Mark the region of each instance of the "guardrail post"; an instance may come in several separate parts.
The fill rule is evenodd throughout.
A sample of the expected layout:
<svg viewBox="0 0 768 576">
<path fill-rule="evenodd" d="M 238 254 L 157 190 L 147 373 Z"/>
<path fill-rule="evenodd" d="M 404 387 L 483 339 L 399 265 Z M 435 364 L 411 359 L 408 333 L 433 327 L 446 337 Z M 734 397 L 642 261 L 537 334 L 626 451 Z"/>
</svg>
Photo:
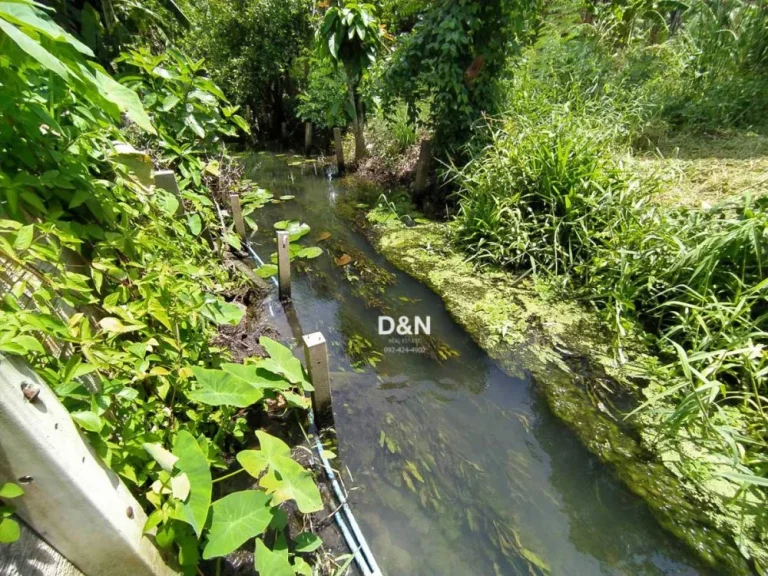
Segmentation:
<svg viewBox="0 0 768 576">
<path fill-rule="evenodd" d="M 334 420 L 333 416 L 332 401 L 328 363 L 327 344 L 322 332 L 316 332 L 303 336 L 306 364 L 314 391 L 312 395 L 312 404 L 316 422 L 318 427 L 333 426 Z"/>
<path fill-rule="evenodd" d="M 165 564 L 160 554 L 143 531 L 146 515 L 116 473 L 107 468 L 84 441 L 68 413 L 50 388 L 23 361 L 0 355 L 0 482 L 11 481 L 21 485 L 25 493 L 13 502 L 21 519 L 46 541 L 87 576 L 109 574 L 113 576 L 170 576 L 177 573 Z"/>
<path fill-rule="evenodd" d="M 230 199 L 231 209 L 236 231 L 241 238 L 246 239 L 246 231 L 243 218 L 241 206 L 238 194 L 232 193 L 234 194 L 230 194 Z"/>
<path fill-rule="evenodd" d="M 154 176 L 155 186 L 173 194 L 179 200 L 179 207 L 177 210 L 177 214 L 186 212 L 185 211 L 181 194 L 176 178 L 176 176 L 173 170 L 162 170 L 154 172 Z"/>
<path fill-rule="evenodd" d="M 278 269 L 278 280 L 279 294 L 281 298 L 286 299 L 290 298 L 291 292 L 290 250 L 290 235 L 288 231 L 277 231 L 276 235 L 277 239 Z"/>
<path fill-rule="evenodd" d="M 335 145 L 337 160 L 337 169 L 339 174 L 344 173 L 345 169 L 344 155 L 342 141 L 341 132 L 341 128 L 335 127 L 334 132 Z"/>
</svg>

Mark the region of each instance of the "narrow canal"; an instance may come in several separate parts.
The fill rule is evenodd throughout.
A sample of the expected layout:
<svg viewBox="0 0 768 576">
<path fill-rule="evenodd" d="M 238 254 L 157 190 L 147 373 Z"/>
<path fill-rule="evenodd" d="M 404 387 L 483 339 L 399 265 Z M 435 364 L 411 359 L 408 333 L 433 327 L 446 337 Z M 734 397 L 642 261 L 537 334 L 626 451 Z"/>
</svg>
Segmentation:
<svg viewBox="0 0 768 576">
<path fill-rule="evenodd" d="M 322 331 L 329 343 L 339 457 L 334 463 L 344 470 L 355 513 L 383 571 L 390 576 L 555 574 L 560 575 L 629 575 L 706 574 L 684 548 L 658 526 L 643 501 L 626 490 L 579 442 L 571 431 L 553 416 L 526 376 L 512 377 L 504 373 L 449 316 L 440 299 L 427 288 L 388 264 L 338 213 L 344 196 L 353 192 L 297 157 L 279 157 L 262 153 L 247 157 L 247 176 L 277 196 L 294 197 L 257 211 L 260 229 L 253 239 L 256 250 L 266 259 L 275 250 L 273 222 L 298 219 L 312 229 L 299 243 L 324 248 L 321 256 L 294 262 L 293 301 L 304 332 Z M 379 335 L 379 319 L 379 315 L 430 318 L 431 336 Z"/>
</svg>

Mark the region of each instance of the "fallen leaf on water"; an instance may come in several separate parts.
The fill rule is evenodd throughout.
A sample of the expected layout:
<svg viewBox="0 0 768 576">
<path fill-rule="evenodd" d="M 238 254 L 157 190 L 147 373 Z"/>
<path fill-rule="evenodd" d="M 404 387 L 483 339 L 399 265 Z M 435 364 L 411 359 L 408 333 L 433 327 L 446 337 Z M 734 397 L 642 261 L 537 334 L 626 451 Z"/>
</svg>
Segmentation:
<svg viewBox="0 0 768 576">
<path fill-rule="evenodd" d="M 326 231 L 319 234 L 318 238 L 318 241 L 321 241 L 329 239 L 331 237 L 331 233 Z"/>
<path fill-rule="evenodd" d="M 344 254 L 340 257 L 334 259 L 337 265 L 342 266 L 344 266 L 348 264 L 352 261 L 352 259 L 348 254 Z"/>
</svg>

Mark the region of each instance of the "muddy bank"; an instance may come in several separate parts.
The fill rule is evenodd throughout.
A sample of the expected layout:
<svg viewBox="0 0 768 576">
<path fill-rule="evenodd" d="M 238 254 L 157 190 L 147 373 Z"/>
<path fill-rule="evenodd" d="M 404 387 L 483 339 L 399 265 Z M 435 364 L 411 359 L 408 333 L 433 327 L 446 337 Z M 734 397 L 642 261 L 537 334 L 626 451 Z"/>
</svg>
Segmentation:
<svg viewBox="0 0 768 576">
<path fill-rule="evenodd" d="M 425 284 L 442 297 L 449 312 L 504 370 L 514 375 L 523 366 L 532 376 L 553 412 L 573 429 L 588 449 L 613 468 L 616 474 L 631 490 L 645 499 L 659 522 L 719 571 L 738 574 L 751 574 L 752 569 L 737 545 L 750 556 L 759 558 L 761 546 L 743 535 L 737 540 L 738 518 L 729 517 L 727 506 L 697 485 L 674 473 L 674 467 L 662 461 L 643 441 L 641 431 L 625 422 L 619 413 L 638 392 L 630 379 L 623 377 L 612 353 L 610 338 L 592 315 L 573 303 L 556 301 L 530 282 L 499 271 L 476 271 L 451 247 L 448 237 L 449 225 L 432 223 L 408 226 L 375 210 L 368 215 L 367 233 L 378 250 L 399 268 Z M 638 346 L 636 350 L 624 350 L 629 357 L 641 356 L 644 350 Z"/>
</svg>

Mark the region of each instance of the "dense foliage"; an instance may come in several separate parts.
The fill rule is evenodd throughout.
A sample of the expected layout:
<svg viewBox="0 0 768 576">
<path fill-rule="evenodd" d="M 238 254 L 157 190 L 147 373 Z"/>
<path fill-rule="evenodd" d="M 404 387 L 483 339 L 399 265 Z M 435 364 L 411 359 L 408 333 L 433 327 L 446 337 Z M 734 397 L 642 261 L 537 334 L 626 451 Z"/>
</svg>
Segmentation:
<svg viewBox="0 0 768 576">
<path fill-rule="evenodd" d="M 220 173 L 223 151 L 221 139 L 247 126 L 212 81 L 200 73 L 202 65 L 176 51 L 155 55 L 141 47 L 119 56 L 122 85 L 86 57 L 93 53 L 30 2 L 16 2 L 0 7 L 0 40 L 4 46 L 0 80 L 4 90 L 0 128 L 0 181 L 4 200 L 0 205 L 0 257 L 3 281 L 9 288 L 0 304 L 0 353 L 24 356 L 56 393 L 104 462 L 126 482 L 149 514 L 144 530 L 153 532 L 158 546 L 171 550 L 185 574 L 197 574 L 200 561 L 226 555 L 257 536 L 256 568 L 260 574 L 311 574 L 311 568 L 302 557 L 288 551 L 281 503 L 292 499 L 302 514 L 320 510 L 323 504 L 311 473 L 291 458 L 291 449 L 278 439 L 258 430 L 259 449 L 238 452 L 237 460 L 258 482 L 258 487 L 213 499 L 214 470 L 227 468 L 223 456 L 232 453 L 249 431 L 242 408 L 265 411 L 270 401 L 305 410 L 307 383 L 301 364 L 286 347 L 265 337 L 260 340 L 269 357 L 238 364 L 227 362 L 228 351 L 210 344 L 221 324 L 238 324 L 245 312 L 228 298 L 229 291 L 241 283 L 229 275 L 214 252 L 226 241 L 238 244 L 219 224 L 205 175 Z M 152 152 L 158 165 L 172 167 L 180 173 L 180 196 L 153 186 L 153 159 L 134 145 Z M 0 515 L 0 541 L 18 538 L 12 507 L 3 505 Z M 242 195 L 246 210 L 269 200 L 269 192 L 252 190 Z M 295 552 L 310 551 L 320 544 L 316 537 L 303 533 Z M 20 488 L 6 483 L 0 490 L 2 500 L 22 496 Z M 122 124 L 121 112 L 127 114 L 128 126 Z"/>
<path fill-rule="evenodd" d="M 190 16 L 194 24 L 185 37 L 185 44 L 191 55 L 204 58 L 213 78 L 232 102 L 249 109 L 248 118 L 260 132 L 273 136 L 280 135 L 282 122 L 292 119 L 297 78 L 290 76 L 291 66 L 311 40 L 310 19 L 310 2 L 306 0 L 263 0 L 253 1 L 231 0 L 195 1 Z"/>
<path fill-rule="evenodd" d="M 661 184 L 652 177 L 636 175 L 621 164 L 620 156 L 681 131 L 724 130 L 763 120 L 759 114 L 766 97 L 764 33 L 768 19 L 765 5 L 730 1 L 716 6 L 701 1 L 673 14 L 676 28 L 668 27 L 650 9 L 614 3 L 600 7 L 576 33 L 563 35 L 560 25 L 543 30 L 539 39 L 514 66 L 505 87 L 505 112 L 489 122 L 490 143 L 478 142 L 468 163 L 453 170 L 461 191 L 455 238 L 477 265 L 492 264 L 534 274 L 567 295 L 591 302 L 611 326 L 618 360 L 628 378 L 645 380 L 647 401 L 635 415 L 655 429 L 653 441 L 680 454 L 686 477 L 702 483 L 725 478 L 734 482 L 733 502 L 745 517 L 755 513 L 754 502 L 765 503 L 766 407 L 768 400 L 768 324 L 765 271 L 768 264 L 768 203 L 745 190 L 717 205 L 698 209 L 662 205 L 655 195 Z M 744 554 L 754 560 L 746 540 L 761 541 L 766 527 L 762 513 L 737 529 Z M 640 336 L 660 360 L 633 363 L 627 350 Z"/>
<path fill-rule="evenodd" d="M 415 104 L 420 100 L 428 100 L 431 104 L 430 120 L 438 145 L 448 150 L 456 150 L 458 146 L 470 139 L 474 123 L 484 115 L 498 112 L 498 84 L 508 54 L 524 40 L 528 33 L 527 12 L 532 5 L 514 0 L 497 0 L 482 3 L 463 0 L 445 0 L 432 4 L 410 33 L 401 38 L 384 73 L 384 99 L 403 98 L 415 112 Z"/>
</svg>

